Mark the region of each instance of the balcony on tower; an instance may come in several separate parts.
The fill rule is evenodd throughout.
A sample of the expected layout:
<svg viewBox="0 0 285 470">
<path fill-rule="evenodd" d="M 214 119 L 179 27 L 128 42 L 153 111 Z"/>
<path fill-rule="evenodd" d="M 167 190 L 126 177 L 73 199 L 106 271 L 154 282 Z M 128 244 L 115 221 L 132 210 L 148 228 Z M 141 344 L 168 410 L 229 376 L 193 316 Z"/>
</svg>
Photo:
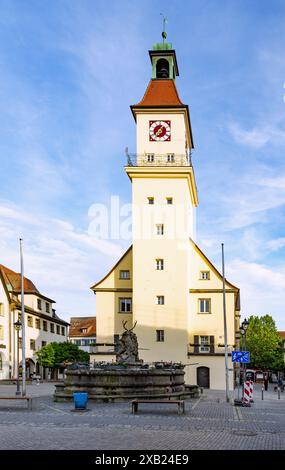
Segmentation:
<svg viewBox="0 0 285 470">
<path fill-rule="evenodd" d="M 187 150 L 185 154 L 167 153 L 164 154 L 148 153 L 141 154 L 129 153 L 127 148 L 126 148 L 127 166 L 130 167 L 132 166 L 139 167 L 192 167 L 191 152 Z"/>
</svg>

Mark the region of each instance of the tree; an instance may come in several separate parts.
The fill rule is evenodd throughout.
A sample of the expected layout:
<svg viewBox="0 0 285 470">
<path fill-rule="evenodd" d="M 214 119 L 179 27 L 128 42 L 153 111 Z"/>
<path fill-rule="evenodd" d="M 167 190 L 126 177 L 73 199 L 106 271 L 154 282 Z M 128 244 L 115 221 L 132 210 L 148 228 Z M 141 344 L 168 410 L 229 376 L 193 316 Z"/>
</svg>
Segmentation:
<svg viewBox="0 0 285 470">
<path fill-rule="evenodd" d="M 78 348 L 78 346 L 72 343 L 68 342 L 63 342 L 59 343 L 53 342 L 43 347 L 36 353 L 39 363 L 44 367 L 48 367 L 54 369 L 61 367 L 67 363 L 78 362 L 89 362 L 89 354 L 86 352 Z"/>
<path fill-rule="evenodd" d="M 249 323 L 246 335 L 246 348 L 250 353 L 250 366 L 256 368 L 276 370 L 284 369 L 284 359 L 282 349 L 282 342 L 278 334 L 274 320 L 269 314 L 261 317 L 253 316 L 249 317 Z"/>
</svg>

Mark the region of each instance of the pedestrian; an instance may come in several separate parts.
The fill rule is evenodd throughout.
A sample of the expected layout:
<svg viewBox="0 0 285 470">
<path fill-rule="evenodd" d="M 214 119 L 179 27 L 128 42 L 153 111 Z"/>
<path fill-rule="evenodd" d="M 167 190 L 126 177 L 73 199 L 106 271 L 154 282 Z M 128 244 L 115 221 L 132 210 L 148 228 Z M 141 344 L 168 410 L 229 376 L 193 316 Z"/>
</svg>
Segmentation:
<svg viewBox="0 0 285 470">
<path fill-rule="evenodd" d="M 268 389 L 268 377 L 269 376 L 265 375 L 264 382 L 264 388 L 266 392 Z"/>
</svg>

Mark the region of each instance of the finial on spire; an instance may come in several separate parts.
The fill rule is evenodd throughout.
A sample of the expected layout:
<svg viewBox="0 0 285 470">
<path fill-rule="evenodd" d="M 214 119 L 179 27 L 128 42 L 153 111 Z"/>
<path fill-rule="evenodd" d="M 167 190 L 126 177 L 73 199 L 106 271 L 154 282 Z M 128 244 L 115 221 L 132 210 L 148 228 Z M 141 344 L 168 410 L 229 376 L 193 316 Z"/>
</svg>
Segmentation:
<svg viewBox="0 0 285 470">
<path fill-rule="evenodd" d="M 160 14 L 162 15 L 163 19 L 163 33 L 162 31 L 163 44 L 164 44 L 166 37 L 167 39 L 167 34 L 165 30 L 166 25 L 168 22 L 166 17 L 161 13 Z"/>
</svg>

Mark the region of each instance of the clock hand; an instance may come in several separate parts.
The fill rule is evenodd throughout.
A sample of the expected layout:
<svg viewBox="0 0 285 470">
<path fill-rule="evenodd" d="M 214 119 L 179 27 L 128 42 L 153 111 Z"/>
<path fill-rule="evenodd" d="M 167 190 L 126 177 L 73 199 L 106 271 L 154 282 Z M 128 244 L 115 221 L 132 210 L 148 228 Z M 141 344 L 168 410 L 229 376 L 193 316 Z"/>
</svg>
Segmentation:
<svg viewBox="0 0 285 470">
<path fill-rule="evenodd" d="M 163 129 L 163 126 L 162 126 L 157 130 L 156 135 L 157 136 L 158 136 L 162 133 Z"/>
</svg>

